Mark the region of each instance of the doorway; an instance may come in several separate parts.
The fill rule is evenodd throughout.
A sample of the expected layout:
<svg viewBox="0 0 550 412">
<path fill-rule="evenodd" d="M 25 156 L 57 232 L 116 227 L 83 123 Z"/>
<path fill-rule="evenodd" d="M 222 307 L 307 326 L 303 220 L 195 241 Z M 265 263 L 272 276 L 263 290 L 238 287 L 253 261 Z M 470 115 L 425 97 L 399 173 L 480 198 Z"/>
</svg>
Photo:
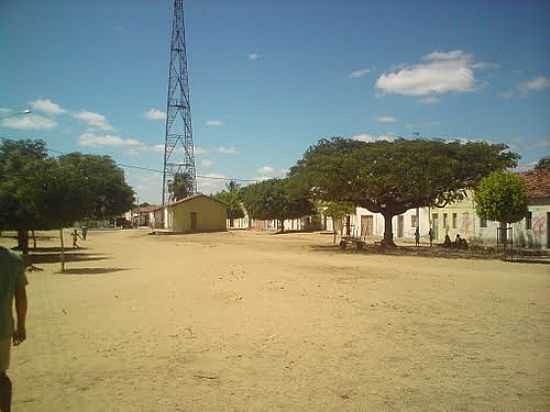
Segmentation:
<svg viewBox="0 0 550 412">
<path fill-rule="evenodd" d="M 399 215 L 397 218 L 397 237 L 399 238 L 403 238 L 404 236 L 404 217 L 403 215 Z"/>
<path fill-rule="evenodd" d="M 550 212 L 547 212 L 546 218 L 547 228 L 546 232 L 547 236 L 547 248 L 550 248 Z"/>
<path fill-rule="evenodd" d="M 365 215 L 361 216 L 361 225 L 362 233 L 363 237 L 368 236 L 372 236 L 373 234 L 373 216 L 371 215 Z"/>
<path fill-rule="evenodd" d="M 197 213 L 195 212 L 191 212 L 190 216 L 191 220 L 191 231 L 193 232 L 197 231 Z"/>
</svg>

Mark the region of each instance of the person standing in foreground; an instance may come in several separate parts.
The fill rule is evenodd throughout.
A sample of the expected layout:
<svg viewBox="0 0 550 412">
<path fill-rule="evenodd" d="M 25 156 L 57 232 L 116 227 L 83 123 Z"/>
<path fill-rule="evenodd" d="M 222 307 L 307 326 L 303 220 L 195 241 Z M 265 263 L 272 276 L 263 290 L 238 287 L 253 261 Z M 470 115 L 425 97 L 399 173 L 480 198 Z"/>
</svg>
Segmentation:
<svg viewBox="0 0 550 412">
<path fill-rule="evenodd" d="M 25 275 L 25 270 L 23 262 L 19 257 L 0 245 L 0 412 L 11 412 L 12 384 L 6 372 L 9 367 L 12 340 L 15 347 L 26 339 L 26 333 L 25 324 L 27 309 L 27 299 L 25 287 L 28 282 Z M 17 322 L 14 326 L 13 309 L 13 303 L 15 298 L 16 314 Z"/>
</svg>

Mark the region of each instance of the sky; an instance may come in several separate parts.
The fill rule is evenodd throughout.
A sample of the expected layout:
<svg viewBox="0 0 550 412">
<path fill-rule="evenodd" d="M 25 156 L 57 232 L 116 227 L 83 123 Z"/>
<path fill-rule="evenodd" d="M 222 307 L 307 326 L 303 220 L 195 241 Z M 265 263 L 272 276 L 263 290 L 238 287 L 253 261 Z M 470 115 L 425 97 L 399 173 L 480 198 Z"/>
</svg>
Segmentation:
<svg viewBox="0 0 550 412">
<path fill-rule="evenodd" d="M 256 179 L 283 176 L 308 147 L 324 137 L 340 136 L 369 141 L 411 137 L 479 140 L 506 144 L 522 155 L 521 168 L 529 168 L 550 150 L 550 1 L 383 1 L 347 0 L 340 2 L 320 0 L 185 0 L 185 11 L 191 108 L 197 167 L 199 176 Z M 119 163 L 162 170 L 172 1 L 168 0 L 48 0 L 0 0 L 0 138 L 42 138 L 53 151 L 109 154 Z M 162 174 L 126 167 L 126 176 L 141 201 L 160 203 Z M 199 190 L 208 193 L 222 189 L 224 181 L 199 178 Z"/>
</svg>

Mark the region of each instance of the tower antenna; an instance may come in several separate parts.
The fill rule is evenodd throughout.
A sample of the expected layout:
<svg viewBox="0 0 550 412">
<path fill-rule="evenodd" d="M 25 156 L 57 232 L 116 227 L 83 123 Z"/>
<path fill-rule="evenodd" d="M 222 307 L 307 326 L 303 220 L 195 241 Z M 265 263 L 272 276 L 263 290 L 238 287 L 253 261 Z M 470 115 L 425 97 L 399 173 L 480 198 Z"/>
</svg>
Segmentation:
<svg viewBox="0 0 550 412">
<path fill-rule="evenodd" d="M 189 182 L 191 194 L 198 191 L 192 131 L 188 77 L 186 44 L 184 18 L 184 0 L 174 0 L 174 11 L 172 23 L 169 76 L 167 100 L 163 180 L 162 205 L 166 203 L 169 185 L 176 175 L 184 175 Z"/>
</svg>

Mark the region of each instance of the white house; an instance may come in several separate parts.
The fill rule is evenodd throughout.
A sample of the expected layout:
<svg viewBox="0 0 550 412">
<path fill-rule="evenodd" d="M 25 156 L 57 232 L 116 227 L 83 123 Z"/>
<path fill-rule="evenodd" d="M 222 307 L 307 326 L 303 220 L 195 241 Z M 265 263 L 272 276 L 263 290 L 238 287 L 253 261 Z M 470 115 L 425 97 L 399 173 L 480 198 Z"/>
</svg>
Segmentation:
<svg viewBox="0 0 550 412">
<path fill-rule="evenodd" d="M 393 218 L 393 232 L 395 241 L 414 241 L 417 219 L 421 238 L 427 240 L 429 231 L 432 227 L 435 242 L 442 242 L 447 234 L 453 240 L 457 234 L 466 239 L 471 243 L 484 244 L 496 244 L 497 232 L 500 223 L 482 219 L 476 214 L 473 193 L 469 192 L 467 198 L 441 208 L 428 208 L 412 209 Z M 512 225 L 512 235 L 514 244 L 521 247 L 542 248 L 550 248 L 550 171 L 530 171 L 520 175 L 528 188 L 529 204 L 529 213 L 524 219 Z M 357 236 L 364 236 L 374 240 L 382 238 L 384 233 L 384 217 L 380 214 L 371 212 L 362 208 L 357 208 L 356 213 L 353 217 L 353 234 Z"/>
</svg>

